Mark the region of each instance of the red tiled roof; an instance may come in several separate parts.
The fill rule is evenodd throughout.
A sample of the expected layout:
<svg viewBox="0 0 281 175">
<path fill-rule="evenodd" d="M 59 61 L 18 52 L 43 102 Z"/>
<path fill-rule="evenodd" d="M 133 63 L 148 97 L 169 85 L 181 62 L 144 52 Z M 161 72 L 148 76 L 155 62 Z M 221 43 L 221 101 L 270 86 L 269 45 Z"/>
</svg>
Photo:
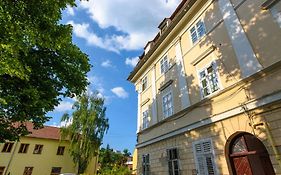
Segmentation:
<svg viewBox="0 0 281 175">
<path fill-rule="evenodd" d="M 29 122 L 25 123 L 25 124 L 29 132 L 31 132 L 32 133 L 26 136 L 28 137 L 39 138 L 50 139 L 59 140 L 60 138 L 60 128 L 56 127 L 48 126 L 44 126 L 43 128 L 39 129 L 35 129 L 33 128 L 33 124 L 30 122 Z"/>
</svg>

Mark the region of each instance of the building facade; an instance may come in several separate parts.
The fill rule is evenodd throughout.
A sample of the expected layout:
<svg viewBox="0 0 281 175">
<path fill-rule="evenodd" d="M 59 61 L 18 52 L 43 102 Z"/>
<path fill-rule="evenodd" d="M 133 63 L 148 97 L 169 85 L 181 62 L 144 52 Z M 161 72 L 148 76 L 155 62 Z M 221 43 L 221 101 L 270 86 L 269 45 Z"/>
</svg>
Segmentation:
<svg viewBox="0 0 281 175">
<path fill-rule="evenodd" d="M 27 129 L 33 133 L 25 137 L 21 137 L 19 141 L 13 142 L 7 142 L 3 144 L 0 144 L 0 175 L 58 175 L 62 173 L 71 173 L 75 174 L 77 170 L 68 151 L 69 147 L 69 141 L 65 140 L 60 140 L 60 129 L 56 127 L 46 126 L 43 128 L 38 130 L 34 130 L 32 123 L 27 123 Z M 88 168 L 86 173 L 90 175 L 94 175 L 96 171 L 96 159 L 94 158 Z"/>
<path fill-rule="evenodd" d="M 198 174 L 202 175 L 235 174 L 260 174 L 281 174 L 281 48 L 281 2 L 277 0 L 182 0 L 176 10 L 169 18 L 165 18 L 158 26 L 160 30 L 155 38 L 147 43 L 139 62 L 127 79 L 135 85 L 138 96 L 138 117 L 137 144 L 138 156 L 137 175 L 158 175 Z"/>
</svg>

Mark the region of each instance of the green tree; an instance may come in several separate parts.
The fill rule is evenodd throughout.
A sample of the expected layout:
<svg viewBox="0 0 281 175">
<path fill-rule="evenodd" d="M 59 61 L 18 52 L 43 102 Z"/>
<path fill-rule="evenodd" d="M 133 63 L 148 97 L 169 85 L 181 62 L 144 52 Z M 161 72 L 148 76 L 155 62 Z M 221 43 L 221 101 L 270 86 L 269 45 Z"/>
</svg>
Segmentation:
<svg viewBox="0 0 281 175">
<path fill-rule="evenodd" d="M 106 109 L 104 106 L 104 99 L 97 97 L 97 93 L 88 96 L 85 92 L 82 96 L 78 97 L 78 100 L 73 104 L 74 111 L 72 115 L 66 114 L 63 115 L 62 120 L 67 123 L 72 123 L 69 125 L 61 128 L 62 138 L 65 139 L 70 139 L 70 154 L 72 157 L 74 162 L 78 167 L 78 174 L 84 173 L 89 163 L 94 156 L 97 156 L 99 148 L 102 143 L 102 141 L 104 134 L 108 130 L 109 126 L 108 120 L 105 116 Z"/>
<path fill-rule="evenodd" d="M 131 154 L 128 149 L 124 149 L 123 151 L 123 155 L 127 157 L 131 156 Z"/>
<path fill-rule="evenodd" d="M 72 43 L 72 26 L 58 23 L 62 16 L 62 11 L 68 5 L 75 6 L 75 0 L 45 0 L 41 1 L 35 0 L 2 0 L 0 3 L 0 85 L 0 143 L 6 140 L 16 140 L 22 135 L 29 134 L 23 122 L 30 121 L 34 123 L 35 128 L 40 128 L 50 118 L 45 115 L 60 103 L 62 97 L 72 97 L 72 94 L 80 95 L 88 84 L 86 75 L 90 68 L 88 56 L 81 51 L 77 46 Z"/>
<path fill-rule="evenodd" d="M 130 154 L 128 150 L 129 149 L 124 149 L 123 153 L 115 151 L 113 149 L 112 150 L 108 144 L 106 148 L 101 148 L 99 154 L 99 160 L 100 168 L 98 172 L 99 175 L 117 175 L 115 174 L 122 175 L 130 175 L 131 173 L 131 172 L 125 164 L 127 162 L 127 158 Z"/>
</svg>

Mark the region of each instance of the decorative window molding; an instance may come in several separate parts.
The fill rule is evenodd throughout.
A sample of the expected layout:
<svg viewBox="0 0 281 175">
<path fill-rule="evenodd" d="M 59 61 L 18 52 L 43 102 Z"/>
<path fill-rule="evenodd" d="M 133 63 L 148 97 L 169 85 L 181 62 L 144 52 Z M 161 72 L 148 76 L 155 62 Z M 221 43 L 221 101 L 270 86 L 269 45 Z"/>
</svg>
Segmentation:
<svg viewBox="0 0 281 175">
<path fill-rule="evenodd" d="M 141 105 L 142 106 L 143 106 L 148 102 L 150 101 L 150 98 L 148 98 L 142 102 Z"/>
<path fill-rule="evenodd" d="M 196 165 L 196 168 L 199 175 L 207 175 L 205 174 L 212 175 L 217 175 L 218 173 L 218 171 L 215 162 L 215 156 L 213 147 L 212 142 L 212 140 L 208 138 L 209 139 L 203 139 L 192 143 L 193 147 L 194 156 Z"/>
<path fill-rule="evenodd" d="M 179 150 L 176 148 L 171 148 L 173 149 L 168 149 L 167 151 L 167 155 L 168 165 L 169 175 L 179 175 L 180 173 L 179 158 Z"/>
<path fill-rule="evenodd" d="M 162 74 L 166 73 L 169 69 L 170 67 L 168 59 L 168 57 L 166 54 L 160 61 L 160 70 L 161 74 Z"/>
<path fill-rule="evenodd" d="M 150 173 L 150 161 L 149 154 L 144 154 L 146 155 L 142 155 L 142 175 L 149 175 Z"/>
<path fill-rule="evenodd" d="M 191 62 L 192 65 L 194 66 L 204 59 L 206 57 L 212 53 L 216 48 L 213 44 L 212 46 L 211 46 L 207 49 L 200 55 Z"/>
<path fill-rule="evenodd" d="M 199 71 L 199 77 L 201 93 L 202 98 L 204 98 L 218 91 L 220 88 L 219 79 L 218 81 L 217 67 L 215 63 L 216 62 L 212 62 L 212 63 L 203 69 Z"/>
<path fill-rule="evenodd" d="M 159 89 L 159 91 L 162 91 L 168 87 L 173 83 L 173 80 L 170 80 L 168 81 L 162 85 L 161 86 Z"/>
<path fill-rule="evenodd" d="M 198 20 L 192 27 L 191 25 L 190 31 L 191 39 L 193 44 L 194 44 L 198 41 L 206 34 L 206 30 L 204 22 L 201 18 L 200 20 Z"/>
</svg>

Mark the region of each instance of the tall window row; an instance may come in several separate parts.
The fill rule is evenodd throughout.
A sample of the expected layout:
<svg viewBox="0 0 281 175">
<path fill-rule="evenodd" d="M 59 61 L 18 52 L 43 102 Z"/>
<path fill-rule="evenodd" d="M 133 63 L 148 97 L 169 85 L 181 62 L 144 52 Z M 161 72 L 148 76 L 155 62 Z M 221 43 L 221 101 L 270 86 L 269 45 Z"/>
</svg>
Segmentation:
<svg viewBox="0 0 281 175">
<path fill-rule="evenodd" d="M 208 65 L 204 68 L 200 70 L 198 70 L 198 75 L 197 75 L 199 83 L 200 91 L 202 99 L 203 98 L 207 97 L 216 92 L 220 89 L 220 86 L 218 78 L 217 67 L 215 61 L 213 61 Z M 167 118 L 173 115 L 174 113 L 174 102 L 172 90 L 173 89 L 170 85 L 166 87 L 165 86 L 165 90 L 161 91 L 161 99 L 157 100 L 161 100 L 162 112 L 163 119 Z M 189 32 L 190 30 L 190 37 L 192 41 L 193 44 L 196 44 L 202 37 L 206 35 L 206 31 L 205 26 L 203 19 L 199 19 L 198 21 L 194 23 L 194 25 L 190 27 Z M 159 62 L 160 66 L 159 69 L 161 75 L 166 73 L 170 68 L 171 67 L 169 61 L 168 55 L 166 54 L 161 58 Z M 145 129 L 149 127 L 149 114 L 148 110 L 144 110 L 146 111 L 142 111 L 141 122 L 142 120 L 141 127 L 143 129 Z M 141 81 L 141 87 L 142 91 L 146 90 L 148 88 L 148 76 L 145 76 Z M 153 82 L 154 80 L 149 81 L 149 82 Z"/>
</svg>

